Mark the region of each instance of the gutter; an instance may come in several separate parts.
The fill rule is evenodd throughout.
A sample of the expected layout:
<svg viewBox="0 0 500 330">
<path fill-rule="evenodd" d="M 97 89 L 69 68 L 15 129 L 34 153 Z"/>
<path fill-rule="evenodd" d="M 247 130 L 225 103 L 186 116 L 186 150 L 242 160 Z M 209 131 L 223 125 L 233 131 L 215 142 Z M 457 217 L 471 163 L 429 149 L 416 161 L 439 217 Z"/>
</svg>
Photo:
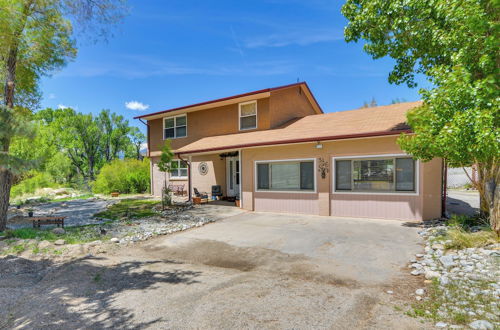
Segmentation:
<svg viewBox="0 0 500 330">
<path fill-rule="evenodd" d="M 145 122 L 140 118 L 139 117 L 139 121 L 145 125 L 146 125 L 147 129 L 147 153 L 148 159 L 150 156 L 150 125 L 146 122 Z M 153 181 L 153 167 L 151 163 L 150 166 L 150 191 L 151 195 L 154 195 L 153 186 L 154 188 Z"/>
<path fill-rule="evenodd" d="M 288 144 L 311 142 L 334 140 L 340 140 L 347 139 L 368 137 L 387 136 L 398 135 L 402 133 L 412 133 L 412 129 L 405 129 L 407 130 L 387 131 L 381 131 L 368 133 L 364 133 L 341 135 L 331 136 L 317 137 L 298 139 L 293 139 L 278 141 L 272 141 L 256 143 L 251 143 L 228 146 L 212 148 L 201 149 L 182 152 L 178 152 L 175 154 L 179 156 L 182 155 L 203 152 L 216 151 L 230 149 L 237 149 L 253 147 L 264 146 L 268 146 Z"/>
</svg>

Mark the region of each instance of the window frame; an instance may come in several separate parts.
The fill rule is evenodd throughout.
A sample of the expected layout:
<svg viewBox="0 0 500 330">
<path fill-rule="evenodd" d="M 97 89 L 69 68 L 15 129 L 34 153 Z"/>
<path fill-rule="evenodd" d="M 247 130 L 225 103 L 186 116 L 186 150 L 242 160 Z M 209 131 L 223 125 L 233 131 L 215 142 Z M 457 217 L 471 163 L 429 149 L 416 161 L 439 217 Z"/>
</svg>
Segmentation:
<svg viewBox="0 0 500 330">
<path fill-rule="evenodd" d="M 317 164 L 316 158 L 302 158 L 300 159 L 291 159 L 269 160 L 264 160 L 254 161 L 254 191 L 257 193 L 288 193 L 297 194 L 295 193 L 304 194 L 313 194 L 317 193 L 317 171 L 316 162 Z M 304 162 L 307 161 L 313 161 L 314 190 L 274 190 L 258 189 L 258 164 L 268 164 L 284 162 Z"/>
<path fill-rule="evenodd" d="M 243 131 L 252 130 L 258 129 L 258 104 L 257 100 L 252 100 L 254 101 L 243 102 L 239 103 L 238 106 L 238 119 L 239 131 Z M 242 116 L 241 113 L 241 109 L 242 105 L 246 105 L 248 104 L 255 104 L 255 115 Z M 241 125 L 241 119 L 247 117 L 253 117 L 251 116 L 255 116 L 256 121 L 255 123 L 255 127 L 251 128 L 242 128 Z"/>
<path fill-rule="evenodd" d="M 415 191 L 386 191 L 388 192 L 380 191 L 363 191 L 341 190 L 336 190 L 336 160 L 357 160 L 384 159 L 394 159 L 394 167 L 396 167 L 396 158 L 413 158 L 407 154 L 379 154 L 377 155 L 349 156 L 332 157 L 332 189 L 331 194 L 343 194 L 364 195 L 405 196 L 419 196 L 420 192 L 420 160 L 415 160 L 414 170 L 415 168 L 415 178 Z M 395 186 L 396 188 L 396 182 L 394 182 Z M 351 175 L 352 178 L 352 172 Z"/>
<path fill-rule="evenodd" d="M 169 170 L 169 180 L 187 180 L 189 176 L 189 169 L 186 162 L 184 161 L 186 163 L 186 167 L 185 168 L 187 171 L 187 175 L 185 176 L 173 176 L 171 172 Z M 184 167 L 180 167 L 181 163 L 184 162 L 180 159 L 174 159 L 170 162 L 177 162 L 178 164 L 177 170 L 179 174 L 180 173 L 180 169 L 184 169 Z"/>
<path fill-rule="evenodd" d="M 163 124 L 163 140 L 172 139 L 184 138 L 188 136 L 188 125 L 187 114 L 180 114 L 180 115 L 164 117 L 162 118 Z M 177 137 L 177 132 L 176 128 L 179 127 L 177 126 L 177 118 L 179 117 L 184 117 L 186 118 L 186 122 L 185 126 L 186 130 L 186 134 L 185 136 Z M 167 119 L 174 119 L 174 137 L 168 137 L 168 139 L 165 135 L 165 129 L 166 131 L 165 123 Z M 181 127 L 183 127 L 184 126 L 178 126 Z"/>
</svg>

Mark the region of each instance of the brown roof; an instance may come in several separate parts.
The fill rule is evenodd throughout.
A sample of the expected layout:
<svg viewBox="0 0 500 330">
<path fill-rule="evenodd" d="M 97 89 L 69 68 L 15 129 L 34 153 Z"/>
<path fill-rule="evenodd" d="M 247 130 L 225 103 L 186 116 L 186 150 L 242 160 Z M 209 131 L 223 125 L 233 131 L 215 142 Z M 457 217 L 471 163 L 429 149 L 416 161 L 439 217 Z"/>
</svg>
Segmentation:
<svg viewBox="0 0 500 330">
<path fill-rule="evenodd" d="M 134 117 L 134 119 L 146 118 L 148 117 L 160 115 L 165 113 L 169 113 L 187 109 L 206 105 L 210 105 L 221 102 L 226 101 L 257 94 L 269 92 L 277 90 L 299 86 L 303 88 L 308 92 L 306 95 L 315 106 L 319 110 L 318 112 L 323 112 L 319 104 L 315 98 L 306 82 L 298 82 L 298 83 L 263 89 L 245 93 L 217 99 L 212 100 L 194 104 L 184 106 L 142 115 Z"/>
<path fill-rule="evenodd" d="M 398 134 L 402 132 L 409 132 L 410 128 L 406 123 L 406 112 L 422 104 L 418 101 L 376 107 L 307 116 L 292 121 L 278 128 L 266 130 L 206 137 L 189 144 L 177 150 L 176 153 L 183 154 L 259 146 L 341 139 L 359 137 L 377 136 Z"/>
</svg>

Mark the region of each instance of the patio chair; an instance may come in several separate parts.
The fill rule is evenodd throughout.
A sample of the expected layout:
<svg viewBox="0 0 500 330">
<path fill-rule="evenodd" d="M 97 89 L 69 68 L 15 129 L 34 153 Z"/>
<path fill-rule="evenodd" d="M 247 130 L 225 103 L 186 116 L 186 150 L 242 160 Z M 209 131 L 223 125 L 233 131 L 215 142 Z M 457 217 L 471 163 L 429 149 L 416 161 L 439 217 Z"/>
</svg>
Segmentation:
<svg viewBox="0 0 500 330">
<path fill-rule="evenodd" d="M 200 193 L 197 188 L 193 188 L 195 196 L 193 199 L 193 203 L 195 204 L 199 204 L 208 203 L 208 194 L 206 193 Z"/>
<path fill-rule="evenodd" d="M 178 196 L 183 196 L 184 194 L 184 189 L 185 185 L 183 184 L 181 185 L 175 185 L 174 188 L 174 194 Z"/>
</svg>

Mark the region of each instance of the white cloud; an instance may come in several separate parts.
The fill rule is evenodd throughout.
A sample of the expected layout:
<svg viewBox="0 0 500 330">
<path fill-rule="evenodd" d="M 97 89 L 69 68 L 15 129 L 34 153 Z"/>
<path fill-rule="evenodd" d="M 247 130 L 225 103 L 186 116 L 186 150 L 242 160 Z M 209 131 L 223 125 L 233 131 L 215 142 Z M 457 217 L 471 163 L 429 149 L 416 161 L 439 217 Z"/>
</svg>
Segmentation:
<svg viewBox="0 0 500 330">
<path fill-rule="evenodd" d="M 57 96 L 53 93 L 51 93 L 48 95 L 48 99 L 55 99 L 56 97 Z"/>
<path fill-rule="evenodd" d="M 149 105 L 136 101 L 128 101 L 130 102 L 125 102 L 125 105 L 127 109 L 134 110 L 143 111 L 148 109 L 149 107 Z"/>
<path fill-rule="evenodd" d="M 291 45 L 305 46 L 318 43 L 329 42 L 343 40 L 343 35 L 341 31 L 325 29 L 311 29 L 307 30 L 300 30 L 288 32 L 270 34 L 248 39 L 245 42 L 245 47 L 248 48 L 275 47 L 283 47 Z"/>
<path fill-rule="evenodd" d="M 58 104 L 58 109 L 64 109 L 69 108 L 75 110 L 79 109 L 77 108 L 79 107 L 65 105 L 63 104 Z"/>
</svg>

